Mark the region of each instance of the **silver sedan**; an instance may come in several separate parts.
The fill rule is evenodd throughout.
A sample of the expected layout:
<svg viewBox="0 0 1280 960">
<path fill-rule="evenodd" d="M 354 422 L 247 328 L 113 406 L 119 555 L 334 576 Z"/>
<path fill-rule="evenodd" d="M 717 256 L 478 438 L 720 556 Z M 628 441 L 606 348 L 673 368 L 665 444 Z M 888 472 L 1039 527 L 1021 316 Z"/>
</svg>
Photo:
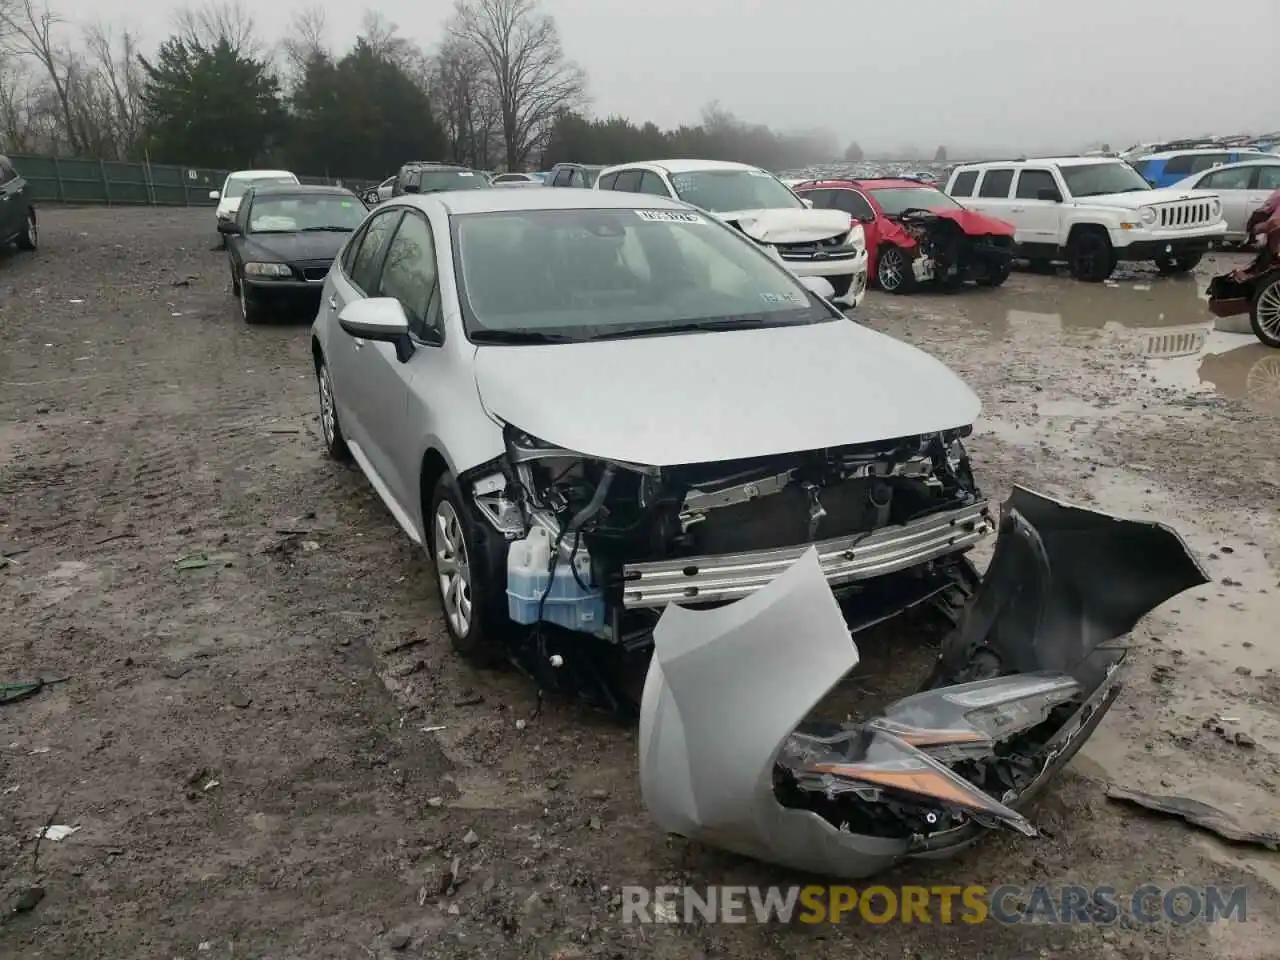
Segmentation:
<svg viewBox="0 0 1280 960">
<path fill-rule="evenodd" d="M 1273 191 L 1280 188 L 1280 156 L 1273 160 L 1256 160 L 1226 164 L 1187 177 L 1173 185 L 1173 189 L 1189 190 L 1196 189 L 1214 191 L 1220 198 L 1227 226 L 1226 241 L 1243 242 L 1249 238 L 1244 234 L 1249 218 Z"/>
</svg>

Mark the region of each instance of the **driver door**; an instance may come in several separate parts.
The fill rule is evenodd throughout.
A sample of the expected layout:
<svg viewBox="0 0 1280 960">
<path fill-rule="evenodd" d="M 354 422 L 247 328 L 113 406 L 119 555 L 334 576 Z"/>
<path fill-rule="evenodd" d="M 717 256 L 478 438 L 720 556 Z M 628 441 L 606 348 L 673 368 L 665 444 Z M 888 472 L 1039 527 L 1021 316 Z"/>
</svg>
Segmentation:
<svg viewBox="0 0 1280 960">
<path fill-rule="evenodd" d="M 330 331 L 325 347 L 339 419 L 347 439 L 368 461 L 368 466 L 381 476 L 385 467 L 376 461 L 372 432 L 378 424 L 368 421 L 371 404 L 366 394 L 375 388 L 367 381 L 379 366 L 372 359 L 376 344 L 347 334 L 338 324 L 338 317 L 347 305 L 361 298 L 376 296 L 377 285 L 388 246 L 404 208 L 397 207 L 372 214 L 351 241 L 337 269 L 331 270 L 328 283 L 331 293 L 320 305 L 320 320 Z"/>
<path fill-rule="evenodd" d="M 5 243 L 20 232 L 26 212 L 23 200 L 23 183 L 5 156 L 0 158 L 0 244 Z"/>
</svg>

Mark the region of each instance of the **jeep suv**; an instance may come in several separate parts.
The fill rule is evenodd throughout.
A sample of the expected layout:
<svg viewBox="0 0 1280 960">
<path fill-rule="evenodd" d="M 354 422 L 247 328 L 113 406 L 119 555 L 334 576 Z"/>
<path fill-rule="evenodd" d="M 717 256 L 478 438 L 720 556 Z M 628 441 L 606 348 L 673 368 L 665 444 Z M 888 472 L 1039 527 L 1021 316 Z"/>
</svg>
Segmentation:
<svg viewBox="0 0 1280 960">
<path fill-rule="evenodd" d="M 1098 283 L 1108 278 L 1119 261 L 1154 261 L 1161 273 L 1174 274 L 1193 270 L 1207 249 L 1222 239 L 1227 229 L 1218 195 L 1206 190 L 1153 189 L 1131 166 L 1121 160 L 1090 157 L 1067 157 L 959 164 L 951 172 L 945 192 L 967 208 L 1008 222 L 1014 225 L 1015 255 L 1042 264 L 1065 259 L 1076 279 Z"/>
</svg>

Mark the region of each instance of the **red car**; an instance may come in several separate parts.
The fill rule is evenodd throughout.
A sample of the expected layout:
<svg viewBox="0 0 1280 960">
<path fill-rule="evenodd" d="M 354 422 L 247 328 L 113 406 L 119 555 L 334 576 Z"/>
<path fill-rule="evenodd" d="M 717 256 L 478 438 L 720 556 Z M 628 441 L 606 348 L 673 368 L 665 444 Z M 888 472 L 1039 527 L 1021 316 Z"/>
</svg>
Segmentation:
<svg viewBox="0 0 1280 960">
<path fill-rule="evenodd" d="M 868 275 L 887 293 L 906 293 L 927 282 L 953 286 L 970 279 L 983 286 L 999 286 L 1008 277 L 1013 250 L 1014 228 L 1010 223 L 965 209 L 931 183 L 908 179 L 836 179 L 808 181 L 792 188 L 798 195 L 811 201 L 816 209 L 839 209 L 864 226 L 868 259 Z"/>
</svg>

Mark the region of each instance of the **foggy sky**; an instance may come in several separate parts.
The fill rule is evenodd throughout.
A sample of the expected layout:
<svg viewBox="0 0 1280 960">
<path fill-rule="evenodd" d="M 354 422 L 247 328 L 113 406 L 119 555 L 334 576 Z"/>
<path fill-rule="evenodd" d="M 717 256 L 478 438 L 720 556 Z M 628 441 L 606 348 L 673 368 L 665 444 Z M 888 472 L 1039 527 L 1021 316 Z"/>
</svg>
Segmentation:
<svg viewBox="0 0 1280 960">
<path fill-rule="evenodd" d="M 785 130 L 827 126 L 843 143 L 854 138 L 866 149 L 948 144 L 954 157 L 962 147 L 1073 148 L 1101 140 L 1119 149 L 1137 139 L 1280 129 L 1274 89 L 1280 33 L 1280 0 L 809 0 L 795 4 L 775 0 L 544 0 L 546 10 L 556 16 L 568 55 L 586 68 L 595 115 L 619 114 L 669 127 L 697 120 L 702 104 L 715 99 L 739 117 Z M 142 16 L 133 0 L 52 0 L 51 7 L 68 19 L 138 27 L 151 47 L 167 34 L 180 0 L 154 0 Z M 407 36 L 429 48 L 439 39 L 453 0 L 383 0 L 377 8 Z M 359 28 L 361 4 L 327 2 L 329 42 L 339 49 L 351 44 Z M 266 40 L 280 37 L 301 3 L 253 6 L 255 22 Z"/>
</svg>

